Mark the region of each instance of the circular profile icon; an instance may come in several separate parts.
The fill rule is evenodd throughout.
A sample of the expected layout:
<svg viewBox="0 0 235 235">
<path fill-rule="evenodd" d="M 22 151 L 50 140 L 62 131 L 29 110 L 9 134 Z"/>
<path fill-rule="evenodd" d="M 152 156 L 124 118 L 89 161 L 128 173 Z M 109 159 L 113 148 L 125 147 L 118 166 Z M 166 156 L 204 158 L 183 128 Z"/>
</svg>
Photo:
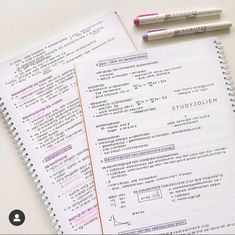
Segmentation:
<svg viewBox="0 0 235 235">
<path fill-rule="evenodd" d="M 12 225 L 18 226 L 23 224 L 25 220 L 25 216 L 23 212 L 20 210 L 13 210 L 9 215 L 9 220 Z"/>
</svg>

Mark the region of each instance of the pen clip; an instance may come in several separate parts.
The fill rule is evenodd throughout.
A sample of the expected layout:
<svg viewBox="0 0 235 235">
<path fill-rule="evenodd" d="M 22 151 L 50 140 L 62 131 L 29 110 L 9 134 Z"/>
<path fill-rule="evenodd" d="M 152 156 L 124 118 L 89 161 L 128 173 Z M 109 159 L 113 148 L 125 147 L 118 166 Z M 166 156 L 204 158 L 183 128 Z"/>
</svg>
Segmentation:
<svg viewBox="0 0 235 235">
<path fill-rule="evenodd" d="M 150 13 L 146 14 L 142 14 L 137 16 L 138 17 L 150 16 L 154 15 L 158 15 L 158 13 Z"/>
<path fill-rule="evenodd" d="M 167 30 L 164 28 L 156 28 L 158 29 L 154 29 L 147 31 L 147 33 L 154 32 Z"/>
</svg>

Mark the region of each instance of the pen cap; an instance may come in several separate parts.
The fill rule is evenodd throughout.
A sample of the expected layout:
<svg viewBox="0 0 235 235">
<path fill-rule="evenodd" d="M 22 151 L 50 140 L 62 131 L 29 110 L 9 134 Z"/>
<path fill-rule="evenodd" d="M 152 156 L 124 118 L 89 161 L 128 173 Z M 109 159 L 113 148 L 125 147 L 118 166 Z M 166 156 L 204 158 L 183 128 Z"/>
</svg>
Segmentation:
<svg viewBox="0 0 235 235">
<path fill-rule="evenodd" d="M 155 39 L 159 39 L 168 37 L 168 34 L 166 29 L 164 28 L 160 28 L 158 29 L 150 30 L 146 32 L 143 36 L 143 40 L 145 41 L 152 40 L 153 38 Z"/>
<path fill-rule="evenodd" d="M 146 14 L 138 15 L 134 20 L 134 24 L 137 26 L 141 24 L 144 24 L 155 23 L 155 21 L 154 17 L 158 15 L 158 13 L 148 13 L 150 14 Z"/>
</svg>

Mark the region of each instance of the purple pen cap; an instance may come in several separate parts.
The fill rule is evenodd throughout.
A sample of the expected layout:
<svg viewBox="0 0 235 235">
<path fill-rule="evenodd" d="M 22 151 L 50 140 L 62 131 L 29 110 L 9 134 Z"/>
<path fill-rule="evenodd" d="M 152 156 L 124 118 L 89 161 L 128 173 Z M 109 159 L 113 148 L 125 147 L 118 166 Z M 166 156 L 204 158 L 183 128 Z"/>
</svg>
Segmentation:
<svg viewBox="0 0 235 235">
<path fill-rule="evenodd" d="M 160 31 L 163 31 L 167 29 L 164 28 L 160 28 L 156 29 L 153 29 L 148 31 L 143 35 L 143 39 L 144 41 L 148 41 L 148 33 Z"/>
<path fill-rule="evenodd" d="M 148 36 L 146 32 L 143 36 L 143 40 L 146 41 L 148 41 Z"/>
</svg>

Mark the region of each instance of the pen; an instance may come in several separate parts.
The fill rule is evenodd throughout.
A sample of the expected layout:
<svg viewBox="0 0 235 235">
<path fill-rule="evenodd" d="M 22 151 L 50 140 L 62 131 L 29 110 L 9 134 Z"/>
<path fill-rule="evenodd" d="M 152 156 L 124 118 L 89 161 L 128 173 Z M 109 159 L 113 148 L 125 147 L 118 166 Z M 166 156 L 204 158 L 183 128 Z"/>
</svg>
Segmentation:
<svg viewBox="0 0 235 235">
<path fill-rule="evenodd" d="M 147 31 L 143 36 L 143 40 L 145 41 L 158 39 L 169 38 L 177 36 L 192 34 L 219 30 L 231 28 L 232 24 L 231 22 L 222 22 L 220 23 L 216 23 L 199 25 L 186 27 L 170 29 L 161 28 Z"/>
<path fill-rule="evenodd" d="M 214 8 L 216 9 L 209 9 L 197 10 L 187 11 L 177 12 L 166 14 L 161 14 L 161 15 L 157 13 L 143 14 L 138 16 L 134 19 L 134 23 L 137 27 L 139 25 L 148 24 L 162 22 L 180 20 L 182 20 L 190 18 L 202 17 L 216 15 L 221 13 L 223 9 L 219 8 Z"/>
</svg>

